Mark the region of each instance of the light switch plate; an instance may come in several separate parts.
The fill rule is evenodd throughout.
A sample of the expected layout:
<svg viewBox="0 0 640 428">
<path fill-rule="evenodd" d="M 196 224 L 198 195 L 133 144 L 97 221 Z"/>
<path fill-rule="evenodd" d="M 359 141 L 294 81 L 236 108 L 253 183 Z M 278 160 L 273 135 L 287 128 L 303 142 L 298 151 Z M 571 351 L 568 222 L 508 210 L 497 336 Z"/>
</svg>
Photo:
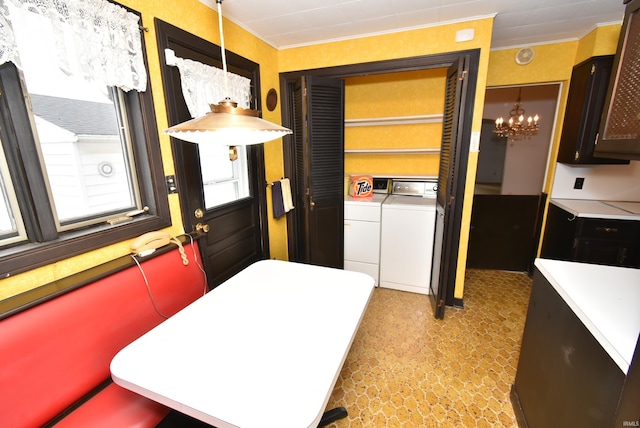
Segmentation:
<svg viewBox="0 0 640 428">
<path fill-rule="evenodd" d="M 471 136 L 470 145 L 470 152 L 479 152 L 480 134 L 480 132 L 472 132 Z"/>
</svg>

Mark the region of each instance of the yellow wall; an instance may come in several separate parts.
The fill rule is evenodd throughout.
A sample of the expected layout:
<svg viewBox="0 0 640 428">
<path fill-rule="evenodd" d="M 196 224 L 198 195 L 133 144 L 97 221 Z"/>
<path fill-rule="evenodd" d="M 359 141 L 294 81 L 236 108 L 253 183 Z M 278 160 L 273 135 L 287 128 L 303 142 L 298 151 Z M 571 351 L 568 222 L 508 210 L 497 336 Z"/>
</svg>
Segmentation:
<svg viewBox="0 0 640 428">
<path fill-rule="evenodd" d="M 492 51 L 490 55 L 487 87 L 493 87 L 558 82 L 562 83 L 554 134 L 551 151 L 551 159 L 555 159 L 557 155 L 566 105 L 570 80 L 573 66 L 593 56 L 615 54 L 621 24 L 597 27 L 580 40 L 533 46 L 535 56 L 532 62 L 526 65 L 518 65 L 515 61 L 515 54 L 519 48 Z M 555 162 L 550 163 L 544 188 L 545 192 L 550 194 L 555 173 Z"/>
<path fill-rule="evenodd" d="M 558 153 L 572 70 L 573 66 L 593 56 L 615 54 L 622 24 L 614 24 L 597 27 L 578 41 L 565 42 L 534 46 L 535 56 L 532 62 L 527 65 L 521 66 L 515 62 L 515 54 L 518 49 L 509 49 L 492 51 L 490 56 L 487 88 L 493 87 L 554 82 L 562 83 L 558 104 L 558 108 L 550 154 L 550 160 L 544 185 L 544 193 L 551 194 L 556 168 L 555 160 Z M 544 234 L 544 223 L 540 240 Z"/>
<path fill-rule="evenodd" d="M 477 48 L 481 49 L 478 80 L 472 128 L 474 132 L 480 133 L 485 87 L 557 81 L 568 82 L 573 65 L 590 56 L 614 53 L 620 25 L 599 27 L 580 41 L 537 46 L 535 59 L 529 66 L 520 67 L 513 60 L 514 50 L 489 51 L 492 31 L 493 17 L 403 32 L 282 50 L 278 51 L 226 19 L 224 25 L 226 48 L 260 64 L 262 100 L 269 89 L 279 87 L 278 73 L 283 72 L 425 55 Z M 121 3 L 142 13 L 143 25 L 150 30 L 144 34 L 159 132 L 168 126 L 153 19 L 156 17 L 219 45 L 217 14 L 197 0 L 183 0 L 177 8 L 175 2 L 160 2 L 156 0 L 120 0 Z M 0 281 L 0 300 L 116 258 L 128 253 L 128 242 L 122 242 Z M 469 156 L 458 264 L 455 297 L 462 298 L 475 173 L 477 164 L 477 153 L 472 152 Z M 288 259 L 285 220 L 268 218 L 271 257 Z M 279 179 L 283 173 L 283 154 L 281 141 L 265 143 L 266 182 Z M 167 230 L 174 234 L 183 233 L 178 195 L 169 195 L 173 226 Z M 175 170 L 168 137 L 160 134 L 161 148 L 165 174 L 173 174 Z M 474 41 L 455 43 L 456 30 L 473 28 L 475 32 Z M 405 164 L 403 170 L 433 172 L 435 163 L 428 160 L 418 166 Z M 263 118 L 280 124 L 280 107 L 280 102 L 273 112 L 263 109 Z M 564 85 L 559 108 L 563 113 L 568 85 Z M 354 161 L 348 168 L 359 169 L 365 164 Z M 558 126 L 553 150 L 557 152 Z M 432 137 L 433 129 L 425 132 L 429 141 Z M 267 192 L 269 213 L 271 209 L 270 193 Z M 354 139 L 371 140 L 375 138 L 365 136 Z M 552 171 L 546 186 L 550 190 Z M 562 112 L 557 121 L 562 124 Z"/>
<path fill-rule="evenodd" d="M 427 115 L 441 115 L 443 111 L 446 80 L 446 68 L 356 77 L 345 79 L 345 119 L 364 119 Z M 349 126 L 345 127 L 345 149 L 365 150 L 370 149 L 429 148 L 439 149 L 441 143 L 442 125 L 441 120 L 431 123 L 406 124 L 396 125 Z M 345 153 L 345 175 L 366 173 L 381 176 L 422 175 L 438 175 L 439 154 L 413 154 Z"/>
<path fill-rule="evenodd" d="M 278 52 L 280 72 L 284 72 L 402 58 L 473 49 L 481 49 L 477 87 L 472 127 L 473 132 L 480 132 L 485 89 L 493 24 L 493 17 L 439 26 L 436 26 L 409 31 L 334 42 L 282 50 Z M 462 217 L 462 224 L 457 267 L 457 278 L 454 295 L 458 298 L 462 298 L 473 192 L 478 153 L 473 151 L 469 156 L 466 187 Z M 455 35 L 458 30 L 474 28 L 474 39 L 467 42 L 455 43 Z M 428 166 L 430 171 L 433 166 Z"/>
<path fill-rule="evenodd" d="M 160 19 L 216 44 L 220 43 L 219 38 L 217 13 L 196 0 L 183 0 L 179 2 L 165 2 L 154 0 L 119 0 L 121 4 L 136 10 L 142 14 L 142 24 L 149 30 L 144 33 L 149 67 L 149 82 L 153 91 L 155 112 L 158 124 L 164 169 L 167 176 L 175 171 L 169 138 L 160 132 L 168 127 L 154 23 L 154 17 Z M 127 241 L 96 250 L 18 275 L 0 280 L 0 300 L 40 286 L 130 253 Z M 226 48 L 260 64 L 262 101 L 266 99 L 266 94 L 270 87 L 277 88 L 279 83 L 276 49 L 258 39 L 225 18 L 224 24 L 225 42 Z M 273 220 L 269 215 L 270 244 L 271 256 L 281 259 L 287 259 L 286 226 L 284 220 Z M 281 177 L 283 168 L 282 145 L 281 140 L 265 144 L 265 160 L 267 171 L 266 180 L 275 180 Z M 179 195 L 169 195 L 169 201 L 173 226 L 166 230 L 175 235 L 183 233 L 179 199 Z M 266 108 L 262 109 L 264 118 L 280 124 L 280 106 L 270 113 Z M 266 192 L 269 199 L 269 212 L 271 212 L 270 192 Z"/>
</svg>

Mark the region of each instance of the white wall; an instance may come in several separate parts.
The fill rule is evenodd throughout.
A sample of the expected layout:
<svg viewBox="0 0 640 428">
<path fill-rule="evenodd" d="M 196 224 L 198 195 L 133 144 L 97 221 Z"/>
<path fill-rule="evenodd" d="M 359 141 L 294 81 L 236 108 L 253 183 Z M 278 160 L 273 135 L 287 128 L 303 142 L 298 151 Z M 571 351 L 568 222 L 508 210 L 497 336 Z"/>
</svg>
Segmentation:
<svg viewBox="0 0 640 428">
<path fill-rule="evenodd" d="M 504 195 L 536 195 L 541 194 L 548 161 L 550 144 L 552 139 L 556 116 L 557 99 L 560 88 L 559 84 L 547 84 L 521 87 L 521 106 L 525 111 L 525 117 L 532 116 L 537 113 L 540 117 L 540 130 L 537 135 L 520 139 L 509 139 L 507 143 L 503 175 L 500 193 Z M 520 87 L 506 87 L 502 88 L 488 88 L 486 92 L 483 118 L 494 119 L 500 115 L 508 120 L 510 110 L 514 108 L 514 104 L 518 97 Z"/>
<path fill-rule="evenodd" d="M 577 199 L 623 201 L 640 201 L 640 161 L 631 161 L 629 165 L 587 165 L 581 166 L 558 163 L 551 194 L 551 198 L 562 199 Z M 576 178 L 585 178 L 583 188 L 579 190 L 573 188 Z"/>
</svg>

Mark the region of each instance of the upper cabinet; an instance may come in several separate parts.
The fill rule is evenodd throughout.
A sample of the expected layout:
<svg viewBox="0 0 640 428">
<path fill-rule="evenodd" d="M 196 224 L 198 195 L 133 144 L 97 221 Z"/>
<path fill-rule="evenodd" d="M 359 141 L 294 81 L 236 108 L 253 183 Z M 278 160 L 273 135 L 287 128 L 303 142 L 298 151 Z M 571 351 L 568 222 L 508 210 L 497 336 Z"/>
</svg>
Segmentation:
<svg viewBox="0 0 640 428">
<path fill-rule="evenodd" d="M 628 163 L 628 161 L 594 157 L 594 149 L 599 130 L 600 120 L 604 106 L 606 94 L 611 74 L 614 59 L 613 55 L 591 58 L 575 66 L 572 73 L 564 122 L 562 130 L 560 146 L 558 154 L 558 162 L 576 164 Z"/>
<path fill-rule="evenodd" d="M 595 155 L 599 157 L 606 157 L 623 159 L 640 160 L 640 81 L 638 77 L 640 73 L 640 0 L 632 0 L 626 7 L 624 20 L 613 67 L 614 72 L 609 86 L 600 128 L 600 136 L 595 149 Z"/>
</svg>

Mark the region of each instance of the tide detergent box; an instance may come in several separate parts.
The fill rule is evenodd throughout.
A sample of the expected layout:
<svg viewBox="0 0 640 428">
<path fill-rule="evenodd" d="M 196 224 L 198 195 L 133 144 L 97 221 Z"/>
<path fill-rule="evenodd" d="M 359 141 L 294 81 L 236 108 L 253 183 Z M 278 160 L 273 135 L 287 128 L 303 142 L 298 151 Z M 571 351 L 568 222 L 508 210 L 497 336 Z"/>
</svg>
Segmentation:
<svg viewBox="0 0 640 428">
<path fill-rule="evenodd" d="M 351 198 L 367 198 L 372 197 L 373 193 L 373 177 L 369 175 L 351 175 L 349 178 L 349 189 L 348 193 Z"/>
</svg>

